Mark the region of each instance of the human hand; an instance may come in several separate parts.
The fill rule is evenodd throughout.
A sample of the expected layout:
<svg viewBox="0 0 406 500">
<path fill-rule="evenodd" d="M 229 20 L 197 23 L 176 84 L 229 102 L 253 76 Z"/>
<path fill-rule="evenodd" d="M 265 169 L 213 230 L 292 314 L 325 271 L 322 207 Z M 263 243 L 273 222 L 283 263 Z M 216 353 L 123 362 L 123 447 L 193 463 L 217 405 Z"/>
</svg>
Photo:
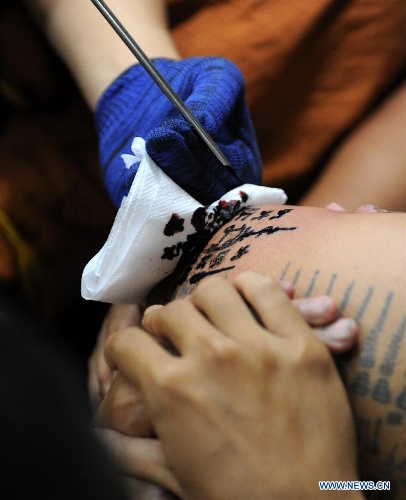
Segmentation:
<svg viewBox="0 0 406 500">
<path fill-rule="evenodd" d="M 348 318 L 338 318 L 338 307 L 334 300 L 327 295 L 322 296 L 294 299 L 294 286 L 288 282 L 281 282 L 283 288 L 316 334 L 327 346 L 334 355 L 345 352 L 352 348 L 357 338 L 358 330 L 356 323 Z M 116 331 L 124 329 L 129 326 L 140 326 L 141 320 L 141 311 L 139 305 L 112 305 L 103 321 L 96 344 L 88 360 L 88 387 L 91 404 L 95 411 L 105 396 L 114 377 L 115 373 L 108 366 L 104 358 L 104 345 L 108 336 Z M 131 391 L 127 384 L 123 384 L 123 394 L 118 398 L 129 402 L 132 398 Z"/>
<path fill-rule="evenodd" d="M 131 148 L 134 137 L 139 136 L 145 139 L 148 154 L 169 177 L 202 204 L 210 204 L 228 191 L 244 183 L 260 184 L 262 165 L 253 127 L 245 99 L 243 78 L 239 69 L 229 60 L 217 57 L 197 57 L 177 61 L 166 59 L 155 59 L 154 64 L 219 146 L 236 172 L 238 180 L 223 166 L 193 130 L 140 64 L 135 65 L 117 79 L 102 96 L 96 109 L 96 119 L 100 140 L 99 150 L 102 173 L 113 203 L 119 208 L 122 199 L 128 192 L 139 165 L 133 156 Z"/>
<path fill-rule="evenodd" d="M 157 440 L 139 440 L 139 447 L 133 447 L 131 459 L 137 474 L 163 485 L 185 498 L 225 498 L 222 487 L 227 487 L 227 497 L 250 498 L 269 498 L 277 495 L 280 488 L 300 494 L 301 498 L 316 498 L 319 477 L 356 478 L 354 436 L 348 403 L 343 387 L 328 353 L 280 289 L 268 279 L 253 273 L 243 273 L 236 281 L 234 290 L 230 283 L 222 280 L 204 280 L 188 301 L 178 301 L 150 313 L 144 319 L 144 326 L 152 333 L 169 339 L 180 353 L 180 357 L 169 354 L 140 330 L 131 329 L 114 336 L 108 341 L 106 352 L 111 367 L 122 369 L 128 379 L 137 381 L 151 415 L 154 429 L 160 439 L 169 465 L 169 470 Z M 115 449 L 122 456 L 131 439 L 123 435 L 121 441 L 115 441 Z M 295 422 L 288 435 L 279 432 L 286 427 L 286 420 Z M 261 495 L 252 490 L 253 485 L 263 485 Z M 245 303 L 251 307 L 264 326 L 258 323 Z M 121 462 L 122 467 L 128 470 L 130 461 Z M 287 462 L 280 460 L 282 448 Z M 190 335 L 191 324 L 197 335 Z M 237 477 L 233 476 L 234 466 L 238 472 Z M 224 421 L 228 430 L 224 436 Z M 247 454 L 253 460 L 245 462 Z M 201 496 L 195 496 L 200 487 Z"/>
<path fill-rule="evenodd" d="M 142 397 L 137 387 L 120 372 L 113 380 L 115 373 L 109 368 L 104 358 L 104 344 L 109 335 L 128 326 L 136 326 L 140 324 L 140 313 L 132 306 L 122 306 L 112 306 L 104 322 L 99 337 L 99 342 L 93 354 L 92 365 L 89 369 L 92 376 L 92 400 L 96 409 L 95 403 L 100 404 L 95 415 L 94 421 L 96 425 L 116 430 L 128 436 L 140 436 L 147 437 L 153 434 L 152 425 Z M 281 285 L 288 297 L 292 299 L 292 303 L 299 311 L 312 329 L 314 334 L 324 342 L 332 354 L 341 354 L 347 352 L 355 346 L 359 335 L 359 329 L 357 324 L 353 319 L 339 317 L 339 307 L 332 297 L 325 295 L 295 299 L 293 284 L 287 281 L 280 281 Z M 127 441 L 129 446 L 132 441 Z"/>
<path fill-rule="evenodd" d="M 111 333 L 124 329 L 130 326 L 140 326 L 142 315 L 140 306 L 136 305 L 111 305 L 108 312 L 105 317 L 94 348 L 88 359 L 88 388 L 91 405 L 95 411 L 107 392 L 116 373 L 110 369 L 105 360 L 104 355 L 104 349 L 105 341 Z"/>
</svg>

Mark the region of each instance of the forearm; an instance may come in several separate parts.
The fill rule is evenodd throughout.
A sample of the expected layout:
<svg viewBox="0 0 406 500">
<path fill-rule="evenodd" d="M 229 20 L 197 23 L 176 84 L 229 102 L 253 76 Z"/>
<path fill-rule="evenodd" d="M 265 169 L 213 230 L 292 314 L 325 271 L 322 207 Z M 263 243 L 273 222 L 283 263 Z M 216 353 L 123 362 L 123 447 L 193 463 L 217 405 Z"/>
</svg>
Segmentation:
<svg viewBox="0 0 406 500">
<path fill-rule="evenodd" d="M 114 79 L 126 69 L 138 61 L 110 26 L 90 0 L 26 0 L 27 6 L 32 12 L 51 44 L 70 70 L 90 107 L 94 109 L 101 94 Z M 179 54 L 167 28 L 165 6 L 163 0 L 110 0 L 106 3 L 149 57 L 164 57 L 179 59 Z"/>
<path fill-rule="evenodd" d="M 301 201 L 301 205 L 316 206 L 323 206 L 332 201 L 336 201 L 349 210 L 353 210 L 358 206 L 364 203 L 370 203 L 388 210 L 406 211 L 406 147 L 405 138 L 406 116 L 406 85 L 403 85 L 368 119 L 355 130 L 339 149 L 326 166 L 322 174 L 305 197 Z"/>
<path fill-rule="evenodd" d="M 399 464 L 405 460 L 404 421 L 406 408 L 404 381 L 406 320 L 404 307 L 406 298 L 405 261 L 405 227 L 399 226 L 396 238 L 390 240 L 390 231 L 374 234 L 373 228 L 368 228 L 366 219 L 350 231 L 342 233 L 340 226 L 335 226 L 334 238 L 324 240 L 320 253 L 316 251 L 311 255 L 311 244 L 301 248 L 297 244 L 291 253 L 295 258 L 286 262 L 283 272 L 286 278 L 296 281 L 296 289 L 299 294 L 329 293 L 338 303 L 343 315 L 355 318 L 360 325 L 361 335 L 359 346 L 351 355 L 338 358 L 338 362 L 351 403 L 356 421 L 360 456 L 360 467 L 362 478 L 375 481 L 390 480 L 392 491 L 400 487 L 399 495 L 392 498 L 404 498 L 403 482 L 404 476 Z M 369 233 L 365 247 L 358 242 L 358 236 L 362 241 L 364 232 Z M 317 242 L 319 228 L 315 227 L 312 232 L 312 240 Z M 321 227 L 320 242 L 326 231 Z"/>
</svg>

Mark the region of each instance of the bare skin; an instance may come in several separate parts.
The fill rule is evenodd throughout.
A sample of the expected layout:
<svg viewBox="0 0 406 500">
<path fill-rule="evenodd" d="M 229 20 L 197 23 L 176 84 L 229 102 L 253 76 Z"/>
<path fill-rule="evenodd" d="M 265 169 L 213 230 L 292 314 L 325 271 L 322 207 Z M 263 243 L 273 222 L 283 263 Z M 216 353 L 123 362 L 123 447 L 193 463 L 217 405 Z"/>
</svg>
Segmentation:
<svg viewBox="0 0 406 500">
<path fill-rule="evenodd" d="M 154 468 L 144 463 L 144 472 L 186 500 L 222 500 L 226 498 L 244 500 L 266 500 L 275 498 L 310 500 L 323 499 L 326 493 L 317 487 L 321 476 L 350 480 L 358 478 L 354 427 L 347 396 L 333 361 L 327 349 L 314 334 L 277 282 L 257 273 L 244 272 L 231 282 L 216 276 L 203 280 L 187 300 L 176 300 L 166 306 L 149 308 L 144 317 L 143 326 L 149 332 L 170 341 L 176 350 L 176 355 L 163 348 L 149 335 L 139 329 L 128 329 L 111 337 L 105 346 L 108 364 L 136 382 L 148 408 L 155 431 L 161 440 L 139 440 L 133 452 L 141 458 L 140 448 L 151 444 L 157 459 Z M 341 491 L 329 496 L 342 500 L 363 498 L 359 491 Z M 162 444 L 163 456 L 158 456 Z"/>
<path fill-rule="evenodd" d="M 399 211 L 406 211 L 406 143 L 405 139 L 406 121 L 406 84 L 402 83 L 378 109 L 364 120 L 334 153 L 328 164 L 314 184 L 300 201 L 300 205 L 315 206 L 324 206 L 333 199 L 351 211 L 361 203 L 373 203 L 388 210 Z"/>
<path fill-rule="evenodd" d="M 185 264 L 174 277 L 179 284 L 173 294 L 173 283 L 168 289 L 172 298 L 183 298 L 192 294 L 198 285 L 212 275 L 232 281 L 244 270 L 254 270 L 273 278 L 292 280 L 298 297 L 327 293 L 338 303 L 342 314 L 354 317 L 360 325 L 361 335 L 359 348 L 347 356 L 341 358 L 338 363 L 354 414 L 358 439 L 359 461 L 361 477 L 367 480 L 391 480 L 391 492 L 375 493 L 369 498 L 400 499 L 405 495 L 405 478 L 403 465 L 405 461 L 405 403 L 404 369 L 405 363 L 404 339 L 406 332 L 405 304 L 406 300 L 406 213 L 384 213 L 367 206 L 355 213 L 347 213 L 338 207 L 334 210 L 288 206 L 268 206 L 243 211 L 218 231 L 199 254 Z M 106 400 L 105 412 L 115 414 L 121 398 L 114 402 L 114 392 Z M 124 416 L 128 408 L 120 408 Z"/>
<path fill-rule="evenodd" d="M 337 301 L 343 314 L 353 317 L 360 323 L 361 335 L 359 350 L 339 363 L 356 419 L 359 442 L 361 473 L 363 477 L 377 479 L 389 478 L 392 482 L 394 498 L 402 498 L 405 493 L 405 472 L 403 467 L 406 457 L 405 429 L 406 415 L 404 376 L 405 359 L 404 338 L 406 334 L 406 213 L 342 213 L 302 207 L 259 207 L 251 213 L 243 213 L 217 233 L 187 272 L 175 294 L 177 298 L 189 295 L 201 279 L 214 273 L 227 279 L 233 279 L 243 270 L 251 269 L 272 277 L 293 280 L 298 296 L 327 293 Z"/>
</svg>

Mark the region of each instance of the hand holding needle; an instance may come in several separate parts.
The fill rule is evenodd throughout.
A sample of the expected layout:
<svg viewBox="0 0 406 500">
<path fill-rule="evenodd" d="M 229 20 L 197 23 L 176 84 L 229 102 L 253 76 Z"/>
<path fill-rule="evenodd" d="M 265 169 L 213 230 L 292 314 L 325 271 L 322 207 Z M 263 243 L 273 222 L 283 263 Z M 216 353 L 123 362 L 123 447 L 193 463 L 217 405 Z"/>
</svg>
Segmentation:
<svg viewBox="0 0 406 500">
<path fill-rule="evenodd" d="M 107 5 L 101 0 L 92 0 L 93 3 L 129 49 L 175 107 L 190 124 L 224 167 L 226 167 L 238 180 L 238 177 L 226 158 L 213 139 L 208 133 L 197 119 L 193 115 L 178 95 L 144 52 L 131 36 Z"/>
</svg>

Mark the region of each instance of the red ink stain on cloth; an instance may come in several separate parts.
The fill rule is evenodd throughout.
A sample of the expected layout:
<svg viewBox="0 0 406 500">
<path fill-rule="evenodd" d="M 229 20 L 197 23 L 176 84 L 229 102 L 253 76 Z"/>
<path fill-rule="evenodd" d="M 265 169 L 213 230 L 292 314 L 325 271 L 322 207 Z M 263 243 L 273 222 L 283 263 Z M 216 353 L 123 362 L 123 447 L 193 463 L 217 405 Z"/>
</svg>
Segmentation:
<svg viewBox="0 0 406 500">
<path fill-rule="evenodd" d="M 208 213 L 207 207 L 200 207 L 195 210 L 191 218 L 191 222 L 196 232 L 186 235 L 186 240 L 165 248 L 161 257 L 164 260 L 172 260 L 177 257 L 198 252 L 216 231 L 232 218 L 235 213 L 242 209 L 241 205 L 247 201 L 249 197 L 244 191 L 240 191 L 239 195 L 241 199 L 224 200 L 220 200 L 210 213 Z M 184 230 L 184 220 L 178 214 L 174 213 L 165 227 L 164 232 L 164 236 L 171 236 Z"/>
<path fill-rule="evenodd" d="M 180 217 L 177 213 L 173 213 L 169 221 L 166 225 L 164 229 L 164 235 L 167 236 L 173 236 L 174 234 L 183 232 L 184 228 L 184 219 Z"/>
</svg>

